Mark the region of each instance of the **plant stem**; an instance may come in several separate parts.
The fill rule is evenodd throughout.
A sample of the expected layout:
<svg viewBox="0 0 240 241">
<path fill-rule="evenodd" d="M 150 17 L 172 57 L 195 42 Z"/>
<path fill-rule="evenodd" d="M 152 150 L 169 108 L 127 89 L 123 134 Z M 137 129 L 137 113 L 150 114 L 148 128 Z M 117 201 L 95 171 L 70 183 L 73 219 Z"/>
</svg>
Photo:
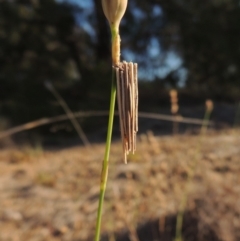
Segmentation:
<svg viewBox="0 0 240 241">
<path fill-rule="evenodd" d="M 206 133 L 212 111 L 213 110 L 206 110 L 204 117 L 203 122 L 200 133 L 200 139 L 197 146 L 195 156 L 193 160 L 192 166 L 188 175 L 188 176 L 185 189 L 180 203 L 180 209 L 177 215 L 176 226 L 176 230 L 175 241 L 183 241 L 182 232 L 183 223 L 184 213 L 185 213 L 188 199 L 188 196 L 190 192 L 190 190 L 194 175 L 195 175 L 196 168 L 198 164 L 198 160 L 200 152 L 200 148 L 202 143 L 202 139 L 203 137 Z"/>
<path fill-rule="evenodd" d="M 211 114 L 212 111 L 207 110 L 205 113 L 204 117 L 203 122 L 200 133 L 201 136 L 205 134 L 206 134 L 209 123 L 210 118 Z"/>
<path fill-rule="evenodd" d="M 97 221 L 95 235 L 94 241 L 99 241 L 100 239 L 101 221 L 102 215 L 103 203 L 106 187 L 108 174 L 109 158 L 111 142 L 113 125 L 114 113 L 115 108 L 116 92 L 116 75 L 114 67 L 112 70 L 112 82 L 111 91 L 110 104 L 109 117 L 107 135 L 105 150 L 104 158 L 102 166 L 101 179 L 100 189 L 99 204 L 98 203 Z"/>
<path fill-rule="evenodd" d="M 71 122 L 77 133 L 85 146 L 90 146 L 90 142 L 88 141 L 87 137 L 84 132 L 73 113 L 65 101 L 57 91 L 54 87 L 55 86 L 51 85 L 51 88 L 48 88 L 52 93 L 55 97 L 64 110 L 67 116 Z"/>
</svg>

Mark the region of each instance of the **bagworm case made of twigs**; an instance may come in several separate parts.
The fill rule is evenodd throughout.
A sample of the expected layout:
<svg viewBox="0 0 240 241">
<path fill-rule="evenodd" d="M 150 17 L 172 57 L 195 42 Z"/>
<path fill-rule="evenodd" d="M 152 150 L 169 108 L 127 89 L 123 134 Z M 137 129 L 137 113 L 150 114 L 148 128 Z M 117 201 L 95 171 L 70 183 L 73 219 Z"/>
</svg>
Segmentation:
<svg viewBox="0 0 240 241">
<path fill-rule="evenodd" d="M 120 126 L 122 142 L 123 150 L 123 158 L 125 163 L 127 163 L 127 156 L 130 152 L 134 153 L 136 149 L 136 134 L 138 130 L 138 83 L 137 64 L 130 62 L 128 63 L 124 61 L 119 63 L 115 68 L 116 72 L 117 91 L 118 109 L 120 121 Z"/>
</svg>

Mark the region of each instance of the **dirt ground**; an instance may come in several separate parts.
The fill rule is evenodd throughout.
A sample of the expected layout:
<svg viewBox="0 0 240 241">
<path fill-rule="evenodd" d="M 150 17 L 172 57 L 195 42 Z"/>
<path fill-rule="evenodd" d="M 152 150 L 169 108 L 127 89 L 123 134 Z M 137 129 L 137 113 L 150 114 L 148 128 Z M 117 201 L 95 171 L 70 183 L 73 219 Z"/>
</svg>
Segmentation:
<svg viewBox="0 0 240 241">
<path fill-rule="evenodd" d="M 185 240 L 234 241 L 240 240 L 240 131 L 227 130 L 219 132 L 212 132 L 203 137 L 197 135 L 155 136 L 150 132 L 139 136 L 137 153 L 130 156 L 128 166 L 122 163 L 120 142 L 114 142 L 111 149 L 109 179 L 105 200 L 102 224 L 102 240 L 137 241 L 174 240 L 177 213 L 180 209 L 183 198 L 187 196 L 187 205 L 185 211 L 182 233 Z M 87 241 L 93 239 L 98 200 L 101 166 L 104 150 L 104 144 L 95 144 L 91 148 L 81 147 L 75 147 L 52 151 L 45 151 L 41 149 L 22 148 L 2 149 L 0 153 L 0 241 Z"/>
</svg>

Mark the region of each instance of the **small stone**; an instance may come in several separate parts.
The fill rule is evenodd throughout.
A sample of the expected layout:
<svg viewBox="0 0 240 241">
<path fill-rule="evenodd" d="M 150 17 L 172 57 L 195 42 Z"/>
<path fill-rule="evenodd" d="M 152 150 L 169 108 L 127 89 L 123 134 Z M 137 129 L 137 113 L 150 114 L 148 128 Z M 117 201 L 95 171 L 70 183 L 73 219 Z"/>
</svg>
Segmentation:
<svg viewBox="0 0 240 241">
<path fill-rule="evenodd" d="M 2 215 L 4 219 L 11 221 L 19 222 L 22 221 L 23 218 L 21 213 L 17 211 L 11 210 L 6 210 L 2 213 L 4 214 Z"/>
</svg>

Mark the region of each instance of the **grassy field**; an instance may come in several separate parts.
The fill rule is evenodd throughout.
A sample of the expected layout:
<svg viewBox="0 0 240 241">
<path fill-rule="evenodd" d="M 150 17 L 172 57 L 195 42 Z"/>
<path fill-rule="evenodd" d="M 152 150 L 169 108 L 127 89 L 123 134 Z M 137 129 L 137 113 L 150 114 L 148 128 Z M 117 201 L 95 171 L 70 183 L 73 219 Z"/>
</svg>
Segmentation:
<svg viewBox="0 0 240 241">
<path fill-rule="evenodd" d="M 128 240 L 132 241 L 143 240 L 174 240 L 176 223 L 176 217 L 179 211 L 184 194 L 187 199 L 182 232 L 184 240 L 215 240 L 234 241 L 240 240 L 240 132 L 235 130 L 228 130 L 219 132 L 211 132 L 201 138 L 197 135 L 155 136 L 150 132 L 140 135 L 138 139 L 137 153 L 129 157 L 129 164 L 125 165 L 122 161 L 121 146 L 120 142 L 114 142 L 112 146 L 110 161 L 109 181 L 105 199 L 102 230 L 102 240 Z M 22 148 L 2 149 L 0 155 L 0 241 L 54 241 L 61 240 L 65 241 L 92 240 L 94 233 L 102 159 L 104 150 L 104 144 L 95 144 L 91 148 L 83 147 L 75 147 L 54 151 L 45 151 L 41 149 Z M 193 174 L 190 183 L 188 177 Z M 188 187 L 188 196 L 184 193 Z"/>
</svg>

